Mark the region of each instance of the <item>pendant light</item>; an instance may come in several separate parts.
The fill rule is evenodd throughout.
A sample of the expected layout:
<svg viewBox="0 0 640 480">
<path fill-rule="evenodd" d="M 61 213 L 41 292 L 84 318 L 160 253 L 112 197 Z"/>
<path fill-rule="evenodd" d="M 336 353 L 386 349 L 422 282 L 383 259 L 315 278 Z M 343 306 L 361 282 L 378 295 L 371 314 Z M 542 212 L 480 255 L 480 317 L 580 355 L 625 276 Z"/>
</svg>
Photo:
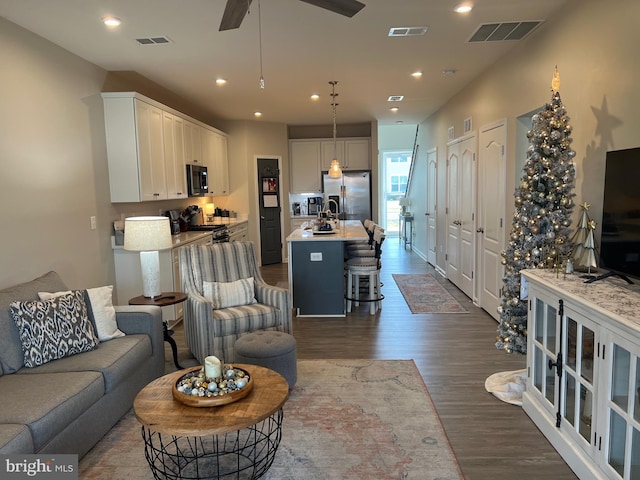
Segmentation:
<svg viewBox="0 0 640 480">
<path fill-rule="evenodd" d="M 335 91 L 335 86 L 339 83 L 336 81 L 330 81 L 329 83 L 332 87 L 332 91 L 331 95 L 332 99 L 332 103 L 331 104 L 333 112 L 333 138 L 334 154 L 333 159 L 330 166 L 328 174 L 330 178 L 340 178 L 342 175 L 342 169 L 339 162 L 337 158 L 337 136 L 336 113 L 336 108 L 338 105 L 336 102 L 336 98 L 338 95 Z"/>
</svg>

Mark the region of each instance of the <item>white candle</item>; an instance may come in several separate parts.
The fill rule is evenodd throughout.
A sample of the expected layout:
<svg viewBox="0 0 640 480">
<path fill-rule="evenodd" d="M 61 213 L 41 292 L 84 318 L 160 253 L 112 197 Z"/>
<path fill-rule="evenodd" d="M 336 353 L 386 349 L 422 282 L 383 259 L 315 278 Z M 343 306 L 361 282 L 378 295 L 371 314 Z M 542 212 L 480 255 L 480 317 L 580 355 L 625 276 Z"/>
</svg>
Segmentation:
<svg viewBox="0 0 640 480">
<path fill-rule="evenodd" d="M 221 378 L 221 362 L 217 357 L 213 356 L 207 356 L 205 359 L 205 377 L 208 379 L 214 379 Z"/>
</svg>

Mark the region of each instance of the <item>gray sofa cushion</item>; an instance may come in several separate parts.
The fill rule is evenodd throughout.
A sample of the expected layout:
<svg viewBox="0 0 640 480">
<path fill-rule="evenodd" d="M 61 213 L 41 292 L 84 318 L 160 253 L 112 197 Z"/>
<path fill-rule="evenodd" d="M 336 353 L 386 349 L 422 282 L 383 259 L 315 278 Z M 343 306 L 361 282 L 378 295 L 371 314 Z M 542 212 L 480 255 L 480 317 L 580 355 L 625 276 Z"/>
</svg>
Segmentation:
<svg viewBox="0 0 640 480">
<path fill-rule="evenodd" d="M 29 452 L 33 452 L 33 444 L 30 430 L 25 425 L 19 424 L 2 424 L 0 427 L 0 451 L 3 455 Z"/>
<path fill-rule="evenodd" d="M 33 368 L 23 368 L 17 372 L 17 375 L 26 376 L 33 374 L 68 372 L 92 371 L 101 372 L 104 376 L 105 391 L 109 393 L 120 383 L 136 373 L 140 366 L 151 357 L 152 348 L 149 335 L 129 335 L 113 339 L 106 342 L 101 342 L 95 350 L 64 358 Z"/>
<path fill-rule="evenodd" d="M 35 451 L 37 451 L 95 403 L 105 394 L 103 378 L 99 372 L 71 372 L 67 373 L 28 375 L 5 375 L 0 378 L 0 424 L 26 424 L 31 432 Z M 25 392 L 21 395 L 16 395 L 16 392 Z"/>
<path fill-rule="evenodd" d="M 56 272 L 51 271 L 46 274 L 31 281 L 22 284 L 16 285 L 0 291 L 0 333 L 0 364 L 4 374 L 13 373 L 24 366 L 24 360 L 21 342 L 18 329 L 9 311 L 9 304 L 14 301 L 19 300 L 39 300 L 38 291 L 55 291 L 68 290 Z"/>
</svg>

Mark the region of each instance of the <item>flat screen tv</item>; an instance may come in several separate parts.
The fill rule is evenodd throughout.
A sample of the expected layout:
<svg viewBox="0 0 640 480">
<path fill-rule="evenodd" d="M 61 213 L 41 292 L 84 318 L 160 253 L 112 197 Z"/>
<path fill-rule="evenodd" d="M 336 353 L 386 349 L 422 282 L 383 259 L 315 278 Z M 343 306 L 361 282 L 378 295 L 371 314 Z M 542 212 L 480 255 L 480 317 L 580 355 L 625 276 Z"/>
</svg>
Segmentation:
<svg viewBox="0 0 640 480">
<path fill-rule="evenodd" d="M 640 280 L 640 147 L 607 152 L 606 159 L 606 168 L 604 188 L 603 215 L 601 226 L 600 267 L 608 271 L 604 276 L 616 275 L 624 278 L 631 283 L 630 276 Z"/>
</svg>

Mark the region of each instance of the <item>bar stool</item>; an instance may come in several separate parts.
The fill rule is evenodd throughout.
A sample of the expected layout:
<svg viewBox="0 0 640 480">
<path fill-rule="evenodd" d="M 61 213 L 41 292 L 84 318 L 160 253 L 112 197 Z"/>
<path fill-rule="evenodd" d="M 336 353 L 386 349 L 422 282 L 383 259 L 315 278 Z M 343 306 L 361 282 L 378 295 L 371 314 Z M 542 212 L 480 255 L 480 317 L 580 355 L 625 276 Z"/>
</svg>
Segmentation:
<svg viewBox="0 0 640 480">
<path fill-rule="evenodd" d="M 384 229 L 380 226 L 376 224 L 373 224 L 370 236 L 371 237 L 369 243 L 357 245 L 347 246 L 347 258 L 362 257 L 371 257 L 375 256 L 374 237 L 376 231 L 380 231 L 384 234 Z"/>
<path fill-rule="evenodd" d="M 372 220 L 366 219 L 363 223 L 365 229 L 368 235 L 368 240 L 350 240 L 346 242 L 347 249 L 350 248 L 371 248 L 372 243 L 373 239 L 373 231 L 375 224 Z"/>
<path fill-rule="evenodd" d="M 347 313 L 351 312 L 353 302 L 358 307 L 360 302 L 368 302 L 370 305 L 369 314 L 374 315 L 381 306 L 381 302 L 384 298 L 380 291 L 381 285 L 380 279 L 381 261 L 381 246 L 385 238 L 385 232 L 381 229 L 377 229 L 374 233 L 374 256 L 370 257 L 357 257 L 351 258 L 346 262 L 347 278 L 347 291 L 345 297 L 347 304 Z M 368 281 L 368 299 L 362 299 L 360 293 L 360 277 L 366 277 Z"/>
</svg>

